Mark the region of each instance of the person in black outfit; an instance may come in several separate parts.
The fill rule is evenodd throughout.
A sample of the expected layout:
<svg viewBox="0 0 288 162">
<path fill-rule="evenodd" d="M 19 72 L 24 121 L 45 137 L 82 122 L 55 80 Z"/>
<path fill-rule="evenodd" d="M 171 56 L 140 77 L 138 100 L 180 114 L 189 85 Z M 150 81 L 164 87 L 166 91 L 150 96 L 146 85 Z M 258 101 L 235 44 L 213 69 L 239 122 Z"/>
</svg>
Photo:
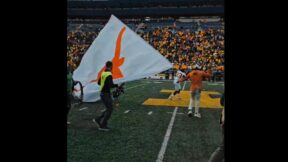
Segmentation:
<svg viewBox="0 0 288 162">
<path fill-rule="evenodd" d="M 68 119 L 68 115 L 71 108 L 71 104 L 72 94 L 74 88 L 73 85 L 73 81 L 71 69 L 70 67 L 67 67 L 67 119 Z M 69 126 L 70 122 L 68 120 L 67 123 Z"/>
<path fill-rule="evenodd" d="M 112 105 L 113 101 L 112 101 L 110 89 L 113 88 L 118 87 L 118 85 L 113 83 L 112 72 L 111 74 L 112 68 L 112 62 L 107 60 L 105 68 L 105 72 L 102 73 L 100 79 L 99 78 L 98 83 L 100 86 L 100 92 L 101 90 L 100 96 L 106 108 L 106 109 L 100 116 L 93 120 L 94 123 L 98 124 L 99 127 L 98 130 L 103 131 L 109 131 L 110 129 L 107 125 L 107 123 L 113 111 L 113 107 Z"/>
<path fill-rule="evenodd" d="M 210 157 L 209 161 L 207 162 L 220 162 L 224 161 L 224 125 L 225 121 L 224 114 L 224 108 L 223 108 L 220 118 L 220 124 L 222 128 L 222 138 L 223 136 L 222 142 L 218 147 L 212 154 Z M 224 104 L 225 106 L 225 94 L 223 94 L 220 101 L 220 104 L 225 107 Z"/>
</svg>

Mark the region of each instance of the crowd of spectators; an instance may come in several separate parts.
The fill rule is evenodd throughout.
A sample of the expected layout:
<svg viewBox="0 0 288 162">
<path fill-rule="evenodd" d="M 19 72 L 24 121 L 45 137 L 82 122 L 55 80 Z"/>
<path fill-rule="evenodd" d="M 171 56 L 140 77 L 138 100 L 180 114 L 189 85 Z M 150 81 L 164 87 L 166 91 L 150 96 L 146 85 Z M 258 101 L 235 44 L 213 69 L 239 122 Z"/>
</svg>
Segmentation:
<svg viewBox="0 0 288 162">
<path fill-rule="evenodd" d="M 145 28 L 141 32 L 137 32 L 140 36 L 157 50 L 173 64 L 172 72 L 179 69 L 185 72 L 191 71 L 193 65 L 197 65 L 204 70 L 223 71 L 224 59 L 224 25 L 219 27 L 219 23 L 213 29 L 213 23 L 208 23 L 200 26 L 201 27 L 205 26 L 205 28 L 198 28 L 198 30 L 190 30 L 194 28 L 189 29 L 173 25 L 167 26 L 161 26 L 161 27 L 145 25 Z M 88 28 L 79 23 L 77 27 L 74 23 L 74 28 L 68 28 L 67 41 L 67 64 L 74 70 L 78 66 L 83 56 L 101 29 L 99 26 L 93 30 L 93 26 Z"/>
</svg>

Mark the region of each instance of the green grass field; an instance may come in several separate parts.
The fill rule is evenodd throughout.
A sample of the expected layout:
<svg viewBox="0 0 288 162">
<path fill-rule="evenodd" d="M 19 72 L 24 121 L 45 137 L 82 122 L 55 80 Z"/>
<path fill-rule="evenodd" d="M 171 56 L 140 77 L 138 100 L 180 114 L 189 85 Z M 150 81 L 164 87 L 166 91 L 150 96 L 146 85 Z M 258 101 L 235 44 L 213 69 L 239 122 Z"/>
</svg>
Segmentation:
<svg viewBox="0 0 288 162">
<path fill-rule="evenodd" d="M 97 126 L 91 120 L 99 115 L 104 108 L 103 102 L 89 103 L 84 103 L 79 106 L 73 106 L 69 114 L 68 119 L 71 123 L 67 128 L 67 156 L 68 162 L 151 162 L 156 161 L 168 126 L 172 116 L 175 107 L 168 107 L 146 106 L 141 104 L 148 98 L 168 98 L 170 94 L 164 93 L 160 93 L 160 89 L 174 89 L 172 81 L 139 80 L 125 84 L 126 91 L 124 95 L 120 96 L 120 104 L 119 108 L 115 109 L 108 123 L 112 130 L 109 132 L 101 132 L 97 130 Z M 219 123 L 219 117 L 222 109 L 210 109 L 200 108 L 201 119 L 193 117 L 191 118 L 187 117 L 187 108 L 178 108 L 172 131 L 164 157 L 163 161 L 168 162 L 207 162 L 209 157 L 221 141 L 221 129 Z M 205 81 L 203 89 L 223 93 L 224 89 L 223 84 L 211 84 Z M 186 83 L 185 89 L 188 90 L 190 83 Z M 87 106 L 88 109 L 78 110 Z M 146 114 L 152 110 L 152 115 Z M 124 113 L 126 110 L 130 110 L 130 112 Z"/>
</svg>

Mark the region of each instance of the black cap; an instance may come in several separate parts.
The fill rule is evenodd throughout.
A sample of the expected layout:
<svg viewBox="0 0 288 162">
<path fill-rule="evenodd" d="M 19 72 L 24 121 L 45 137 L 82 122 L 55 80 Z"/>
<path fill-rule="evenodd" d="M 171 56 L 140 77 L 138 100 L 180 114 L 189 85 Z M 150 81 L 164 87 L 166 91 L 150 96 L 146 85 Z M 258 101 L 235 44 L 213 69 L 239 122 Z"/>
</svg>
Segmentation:
<svg viewBox="0 0 288 162">
<path fill-rule="evenodd" d="M 107 61 L 105 65 L 107 68 L 111 68 L 112 66 L 112 62 L 111 61 Z"/>
</svg>

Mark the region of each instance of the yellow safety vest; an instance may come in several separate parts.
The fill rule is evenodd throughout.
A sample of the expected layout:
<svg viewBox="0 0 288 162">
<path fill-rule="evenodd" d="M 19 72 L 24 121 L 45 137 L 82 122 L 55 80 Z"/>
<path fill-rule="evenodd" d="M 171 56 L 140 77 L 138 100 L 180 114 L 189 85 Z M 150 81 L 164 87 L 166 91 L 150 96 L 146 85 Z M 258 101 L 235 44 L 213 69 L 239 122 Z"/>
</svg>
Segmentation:
<svg viewBox="0 0 288 162">
<path fill-rule="evenodd" d="M 112 75 L 112 73 L 108 71 L 107 72 L 103 72 L 101 75 L 100 89 L 101 92 L 102 90 L 102 89 L 104 86 L 105 81 L 108 76 Z"/>
</svg>

